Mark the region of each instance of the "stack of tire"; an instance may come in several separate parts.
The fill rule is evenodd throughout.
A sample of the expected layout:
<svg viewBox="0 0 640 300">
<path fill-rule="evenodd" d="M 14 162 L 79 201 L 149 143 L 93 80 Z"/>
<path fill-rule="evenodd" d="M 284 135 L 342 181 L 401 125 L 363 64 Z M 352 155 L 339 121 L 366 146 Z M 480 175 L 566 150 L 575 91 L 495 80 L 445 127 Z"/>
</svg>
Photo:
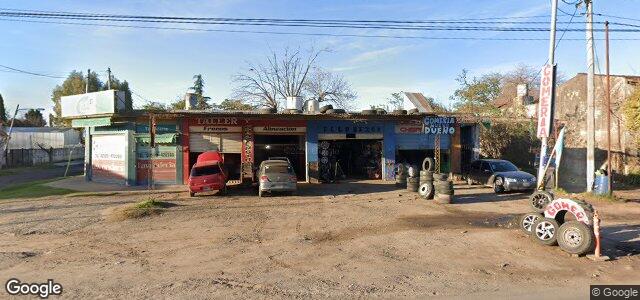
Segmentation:
<svg viewBox="0 0 640 300">
<path fill-rule="evenodd" d="M 411 192 L 418 192 L 419 186 L 419 177 L 418 177 L 414 167 L 410 166 L 408 169 L 407 186 L 407 190 Z"/>
<path fill-rule="evenodd" d="M 554 201 L 554 197 L 551 193 L 544 191 L 536 191 L 530 196 L 529 203 L 533 211 L 522 215 L 519 220 L 519 227 L 535 241 L 543 245 L 553 246 L 557 245 L 564 251 L 570 254 L 583 255 L 592 251 L 595 247 L 595 238 L 592 226 L 583 223 L 575 220 L 566 221 L 568 212 L 565 214 L 557 214 L 555 218 L 549 218 L 545 217 L 544 212 L 548 204 Z M 587 212 L 592 215 L 594 210 L 592 205 L 584 201 L 578 200 L 573 200 Z"/>
<path fill-rule="evenodd" d="M 422 169 L 420 172 L 418 193 L 422 197 L 428 200 L 433 199 L 434 195 L 433 175 L 433 171 L 434 163 L 433 158 L 428 157 L 423 160 Z"/>
<path fill-rule="evenodd" d="M 453 199 L 454 192 L 453 185 L 453 181 L 449 180 L 448 174 L 444 173 L 433 173 L 435 193 L 435 199 L 437 203 L 448 204 L 452 203 Z"/>
<path fill-rule="evenodd" d="M 405 166 L 403 164 L 399 164 L 396 170 L 395 183 L 396 187 L 401 188 L 406 188 L 407 184 L 407 174 Z"/>
</svg>

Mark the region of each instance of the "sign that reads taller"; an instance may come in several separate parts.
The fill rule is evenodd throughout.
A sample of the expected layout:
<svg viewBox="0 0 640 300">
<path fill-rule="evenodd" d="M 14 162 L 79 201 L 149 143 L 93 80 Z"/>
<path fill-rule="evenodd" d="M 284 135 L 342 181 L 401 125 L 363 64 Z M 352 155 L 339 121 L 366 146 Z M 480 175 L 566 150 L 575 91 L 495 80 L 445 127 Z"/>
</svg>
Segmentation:
<svg viewBox="0 0 640 300">
<path fill-rule="evenodd" d="M 540 95 L 538 107 L 538 117 L 537 138 L 547 138 L 549 137 L 552 124 L 553 112 L 553 107 L 555 72 L 555 66 L 548 64 L 543 67 L 541 74 Z"/>
<path fill-rule="evenodd" d="M 115 113 L 125 108 L 125 95 L 124 91 L 109 90 L 105 91 L 95 92 L 90 93 L 61 97 L 61 117 L 72 117 L 102 114 Z"/>
</svg>

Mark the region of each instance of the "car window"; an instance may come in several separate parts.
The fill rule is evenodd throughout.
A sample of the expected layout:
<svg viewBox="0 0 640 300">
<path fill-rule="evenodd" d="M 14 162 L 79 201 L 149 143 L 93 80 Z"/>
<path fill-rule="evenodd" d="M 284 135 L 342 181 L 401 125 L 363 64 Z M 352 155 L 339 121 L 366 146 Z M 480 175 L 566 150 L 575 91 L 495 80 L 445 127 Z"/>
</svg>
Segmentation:
<svg viewBox="0 0 640 300">
<path fill-rule="evenodd" d="M 221 169 L 220 169 L 219 165 L 212 165 L 210 166 L 196 167 L 192 168 L 191 172 L 191 176 L 199 176 L 212 175 L 221 173 Z"/>
<path fill-rule="evenodd" d="M 496 172 L 504 172 L 517 171 L 518 169 L 517 167 L 510 162 L 506 161 L 499 161 L 497 162 L 492 162 L 491 165 L 495 173 Z"/>
<path fill-rule="evenodd" d="M 472 170 L 476 171 L 480 169 L 480 166 L 481 162 L 479 161 L 474 161 L 472 164 L 471 169 L 472 167 Z"/>
<path fill-rule="evenodd" d="M 481 170 L 483 171 L 487 170 L 491 171 L 491 170 L 490 166 L 488 162 L 484 162 L 483 160 Z"/>
<path fill-rule="evenodd" d="M 263 171 L 265 173 L 287 173 L 291 174 L 293 173 L 293 169 L 289 165 L 283 164 L 268 164 L 264 166 Z"/>
</svg>

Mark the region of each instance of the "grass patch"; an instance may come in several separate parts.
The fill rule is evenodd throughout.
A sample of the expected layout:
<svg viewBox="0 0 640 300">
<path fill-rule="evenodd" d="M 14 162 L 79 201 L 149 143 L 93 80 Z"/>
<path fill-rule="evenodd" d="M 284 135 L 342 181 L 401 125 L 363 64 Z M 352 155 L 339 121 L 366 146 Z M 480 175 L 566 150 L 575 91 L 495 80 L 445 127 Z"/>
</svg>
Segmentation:
<svg viewBox="0 0 640 300">
<path fill-rule="evenodd" d="M 56 167 L 52 164 L 43 164 L 41 165 L 32 166 L 26 167 L 15 168 L 5 169 L 1 169 L 0 172 L 0 176 L 12 175 L 21 173 L 32 170 L 36 170 L 49 169 Z"/>
<path fill-rule="evenodd" d="M 130 219 L 136 219 L 161 214 L 165 209 L 176 205 L 168 202 L 158 201 L 154 199 L 148 199 L 131 205 L 128 205 L 120 209 L 114 211 L 112 215 L 112 219 L 120 221 Z"/>
<path fill-rule="evenodd" d="M 564 190 L 560 188 L 556 188 L 554 191 L 554 195 L 558 197 L 575 198 L 573 199 L 581 200 L 589 202 L 605 201 L 610 202 L 624 202 L 625 200 L 614 195 L 598 195 L 591 193 L 587 192 L 579 193 L 569 193 Z"/>
<path fill-rule="evenodd" d="M 57 188 L 48 186 L 45 184 L 59 179 L 50 179 L 48 180 L 32 181 L 32 182 L 13 185 L 8 186 L 0 189 L 0 200 L 6 199 L 29 198 L 34 198 L 50 196 L 55 195 L 63 195 L 72 193 L 77 192 L 69 189 Z"/>
</svg>

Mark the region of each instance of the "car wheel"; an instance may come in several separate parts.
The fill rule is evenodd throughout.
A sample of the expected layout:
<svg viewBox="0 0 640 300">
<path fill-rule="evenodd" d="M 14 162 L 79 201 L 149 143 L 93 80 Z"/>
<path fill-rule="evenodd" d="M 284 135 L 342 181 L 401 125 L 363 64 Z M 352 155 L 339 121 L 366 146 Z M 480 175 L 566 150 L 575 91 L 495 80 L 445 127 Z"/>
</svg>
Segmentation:
<svg viewBox="0 0 640 300">
<path fill-rule="evenodd" d="M 222 189 L 219 191 L 219 195 L 222 196 L 227 194 L 227 187 L 225 184 Z"/>
<path fill-rule="evenodd" d="M 530 205 L 535 211 L 540 212 L 544 212 L 546 208 L 546 206 L 554 200 L 553 196 L 551 193 L 544 191 L 535 191 L 529 198 L 529 203 Z"/>
<path fill-rule="evenodd" d="M 540 218 L 533 223 L 532 230 L 532 237 L 539 243 L 545 245 L 552 246 L 557 244 L 557 235 L 559 226 L 556 220 L 552 218 Z"/>
<path fill-rule="evenodd" d="M 543 218 L 543 214 L 536 212 L 530 212 L 532 213 L 527 213 L 521 216 L 519 220 L 519 226 L 526 234 L 531 235 L 533 227 L 533 224 L 539 219 Z"/>
<path fill-rule="evenodd" d="M 557 241 L 560 248 L 566 252 L 572 254 L 582 255 L 592 251 L 595 247 L 595 237 L 591 228 L 583 223 L 576 221 L 570 221 L 561 225 L 558 230 L 557 237 Z"/>
<path fill-rule="evenodd" d="M 493 185 L 495 194 L 496 193 L 500 193 L 504 192 L 504 179 L 501 177 L 497 177 L 495 180 Z"/>
</svg>

